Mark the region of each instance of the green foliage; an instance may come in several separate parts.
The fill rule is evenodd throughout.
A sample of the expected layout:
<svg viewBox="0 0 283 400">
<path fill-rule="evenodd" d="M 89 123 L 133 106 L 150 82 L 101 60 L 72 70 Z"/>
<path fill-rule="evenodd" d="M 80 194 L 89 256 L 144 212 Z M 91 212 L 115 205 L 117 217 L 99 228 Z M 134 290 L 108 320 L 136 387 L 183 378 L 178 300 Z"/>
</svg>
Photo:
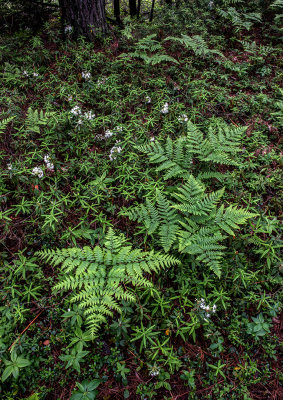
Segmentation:
<svg viewBox="0 0 283 400">
<path fill-rule="evenodd" d="M 24 368 L 30 365 L 30 361 L 22 357 L 17 355 L 14 349 L 11 353 L 11 360 L 8 360 L 4 359 L 4 363 L 6 367 L 2 375 L 2 383 L 12 375 L 17 380 L 19 376 L 19 372 L 20 368 Z"/>
<path fill-rule="evenodd" d="M 100 380 L 95 380 L 89 381 L 85 380 L 80 383 L 77 383 L 78 390 L 73 393 L 70 399 L 71 400 L 91 400 L 95 399 L 97 394 L 98 394 L 97 388 L 101 382 Z"/>
<path fill-rule="evenodd" d="M 224 253 L 225 246 L 220 244 L 226 237 L 222 231 L 234 236 L 234 230 L 239 228 L 239 224 L 245 224 L 248 219 L 256 215 L 243 209 L 239 209 L 231 205 L 227 208 L 217 205 L 224 193 L 224 188 L 216 192 L 205 193 L 206 188 L 202 182 L 189 175 L 186 179 L 186 183 L 178 187 L 176 191 L 170 194 L 169 199 L 157 191 L 156 196 L 156 203 L 154 204 L 147 199 L 145 204 L 124 212 L 130 219 L 142 222 L 147 230 L 148 234 L 153 234 L 157 232 L 160 243 L 167 253 L 174 243 L 180 252 L 196 256 L 196 260 L 208 265 L 212 269 L 214 273 L 220 276 L 221 270 L 221 264 Z M 175 199 L 175 201 L 171 201 L 170 197 Z"/>
<path fill-rule="evenodd" d="M 193 169 L 194 162 L 199 161 L 205 163 L 203 170 L 199 175 L 200 179 L 222 178 L 223 175 L 211 172 L 211 165 L 207 163 L 238 166 L 243 165 L 237 158 L 237 154 L 241 152 L 240 144 L 246 129 L 245 127 L 231 127 L 223 125 L 219 125 L 216 130 L 213 126 L 209 127 L 208 132 L 206 136 L 198 129 L 196 125 L 189 121 L 187 125 L 187 137 L 182 136 L 173 141 L 169 136 L 166 140 L 165 146 L 158 141 L 138 147 L 139 151 L 149 155 L 151 163 L 160 164 L 156 171 L 167 171 L 163 179 L 180 178 L 184 178 L 188 177 Z"/>
<path fill-rule="evenodd" d="M 94 336 L 101 324 L 106 322 L 106 316 L 113 316 L 113 310 L 121 313 L 121 307 L 119 301 L 124 300 L 134 302 L 136 297 L 124 286 L 128 284 L 139 287 L 148 287 L 152 285 L 148 279 L 144 277 L 144 273 L 158 272 L 161 268 L 168 267 L 177 263 L 177 259 L 171 256 L 161 254 L 152 252 L 144 252 L 138 249 L 132 249 L 132 247 L 126 244 L 126 240 L 122 235 L 118 236 L 110 228 L 105 239 L 104 247 L 97 246 L 93 249 L 86 247 L 82 249 L 77 248 L 50 250 L 41 251 L 37 253 L 38 257 L 48 263 L 54 266 L 61 264 L 64 275 L 60 281 L 54 288 L 55 291 L 63 290 L 66 291 L 72 290 L 70 301 L 78 304 L 79 308 L 84 310 L 84 314 L 91 333 Z"/>
<path fill-rule="evenodd" d="M 180 38 L 174 37 L 167 37 L 165 40 L 175 41 L 180 43 L 187 48 L 189 48 L 194 52 L 196 56 L 202 57 L 206 58 L 205 57 L 213 55 L 218 55 L 222 57 L 223 57 L 223 55 L 220 51 L 211 49 L 209 49 L 207 44 L 206 42 L 201 36 L 197 35 L 192 36 L 192 37 L 182 34 Z"/>
</svg>

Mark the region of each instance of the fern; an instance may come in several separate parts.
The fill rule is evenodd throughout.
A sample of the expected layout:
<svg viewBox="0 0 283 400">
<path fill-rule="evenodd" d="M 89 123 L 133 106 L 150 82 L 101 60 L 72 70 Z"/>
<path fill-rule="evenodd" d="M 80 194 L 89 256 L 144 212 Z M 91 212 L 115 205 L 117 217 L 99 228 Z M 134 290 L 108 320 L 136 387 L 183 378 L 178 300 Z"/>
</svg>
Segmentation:
<svg viewBox="0 0 283 400">
<path fill-rule="evenodd" d="M 71 291 L 70 301 L 77 304 L 83 311 L 92 336 L 95 336 L 102 323 L 107 322 L 107 317 L 111 317 L 114 311 L 121 312 L 120 302 L 123 300 L 134 302 L 136 297 L 127 289 L 126 285 L 145 287 L 149 287 L 153 285 L 144 275 L 145 273 L 158 272 L 161 268 L 168 267 L 178 263 L 177 259 L 171 256 L 153 252 L 144 252 L 138 249 L 133 249 L 132 246 L 128 245 L 123 235 L 117 236 L 111 228 L 106 236 L 104 246 L 96 246 L 93 250 L 89 247 L 50 250 L 46 250 L 37 252 L 37 257 L 54 266 L 60 265 L 63 272 L 63 276 L 54 288 L 55 291 Z"/>
<path fill-rule="evenodd" d="M 124 57 L 126 59 L 130 57 L 139 58 L 143 59 L 147 65 L 152 64 L 150 65 L 155 65 L 164 62 L 172 62 L 178 64 L 180 63 L 174 58 L 166 54 L 151 54 L 157 51 L 162 51 L 164 50 L 161 44 L 156 40 L 155 41 L 156 34 L 153 34 L 139 40 L 135 45 L 135 51 L 133 52 L 121 54 L 120 57 Z M 151 53 L 149 56 L 148 53 Z"/>
<path fill-rule="evenodd" d="M 54 112 L 43 112 L 43 110 L 37 111 L 39 110 L 33 110 L 29 107 L 27 114 L 25 122 L 25 127 L 28 131 L 36 133 L 40 133 L 40 128 L 41 126 L 45 126 L 49 124 L 51 118 L 55 118 L 54 117 L 56 113 Z"/>
<path fill-rule="evenodd" d="M 186 147 L 186 138 L 184 137 L 177 138 L 174 143 L 171 138 L 168 136 L 165 145 L 163 145 L 157 141 L 149 144 L 137 147 L 140 151 L 148 155 L 151 163 L 160 164 L 156 171 L 167 171 L 164 177 L 165 180 L 175 177 L 183 177 L 191 167 L 192 157 Z"/>
<path fill-rule="evenodd" d="M 0 120 L 0 134 L 4 132 L 9 123 L 15 118 L 13 116 L 2 120 L 1 122 Z"/>
<path fill-rule="evenodd" d="M 190 48 L 194 52 L 196 56 L 203 57 L 216 54 L 223 57 L 223 55 L 220 51 L 211 49 L 208 48 L 207 44 L 203 38 L 201 36 L 197 35 L 192 36 L 192 37 L 182 34 L 180 38 L 174 37 L 169 37 L 164 40 L 168 41 L 169 40 L 178 42 L 185 46 L 186 48 Z"/>
<path fill-rule="evenodd" d="M 257 214 L 250 213 L 246 210 L 230 206 L 225 209 L 223 204 L 219 206 L 219 203 L 224 193 L 224 188 L 214 192 L 207 193 L 205 184 L 189 174 L 184 183 L 178 187 L 174 192 L 169 195 L 162 194 L 158 190 L 156 194 L 156 200 L 154 204 L 147 200 L 146 203 L 135 207 L 129 210 L 123 210 L 122 214 L 143 224 L 147 231 L 155 237 L 166 252 L 177 248 L 181 253 L 193 255 L 197 261 L 208 266 L 216 275 L 220 276 L 221 272 L 221 264 L 223 257 L 225 247 L 222 242 L 226 239 L 226 234 L 234 235 L 234 229 L 239 229 L 239 225 L 245 224 L 248 219 L 253 217 Z"/>
<path fill-rule="evenodd" d="M 283 0 L 277 0 L 273 2 L 270 6 L 272 8 L 283 8 Z"/>
<path fill-rule="evenodd" d="M 243 30 L 243 29 L 250 30 L 254 23 L 258 23 L 261 22 L 261 14 L 252 12 L 253 13 L 241 13 L 237 11 L 234 7 L 230 7 L 226 10 L 228 11 L 221 9 L 218 11 L 221 17 L 230 21 L 234 27 L 236 32 Z"/>
<path fill-rule="evenodd" d="M 205 138 L 203 134 L 190 120 L 187 125 L 187 136 L 177 138 L 174 142 L 169 136 L 164 145 L 157 141 L 141 146 L 137 146 L 138 150 L 148 155 L 151 163 L 158 164 L 157 171 L 161 171 L 165 172 L 164 177 L 165 181 L 172 178 L 181 178 L 186 179 L 190 174 L 192 170 L 192 164 L 194 159 L 206 163 L 240 166 L 240 162 L 237 159 L 237 154 L 241 151 L 240 146 L 246 127 L 231 127 L 219 125 L 217 129 L 210 127 Z M 199 174 L 199 178 L 208 179 L 214 178 L 223 179 L 223 174 L 211 171 L 211 166 L 208 171 L 204 171 Z"/>
</svg>

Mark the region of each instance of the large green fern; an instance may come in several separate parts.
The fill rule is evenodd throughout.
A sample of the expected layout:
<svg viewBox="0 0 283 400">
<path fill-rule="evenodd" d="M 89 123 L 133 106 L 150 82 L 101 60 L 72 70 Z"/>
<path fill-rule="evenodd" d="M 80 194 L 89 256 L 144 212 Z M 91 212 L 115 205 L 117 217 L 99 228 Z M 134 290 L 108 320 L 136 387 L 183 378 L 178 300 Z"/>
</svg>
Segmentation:
<svg viewBox="0 0 283 400">
<path fill-rule="evenodd" d="M 166 252 L 174 249 L 182 253 L 189 254 L 196 257 L 196 260 L 208 266 L 216 275 L 220 276 L 221 272 L 221 263 L 223 259 L 224 251 L 225 247 L 222 243 L 227 236 L 226 234 L 234 235 L 234 230 L 239 229 L 239 225 L 246 223 L 247 219 L 255 216 L 257 214 L 249 213 L 247 210 L 230 206 L 226 209 L 223 204 L 219 206 L 219 203 L 224 193 L 224 189 L 207 193 L 205 185 L 191 174 L 185 178 L 185 183 L 181 184 L 174 192 L 167 195 L 163 194 L 157 191 L 155 204 L 147 200 L 145 204 L 139 205 L 123 211 L 120 214 L 127 215 L 131 220 L 136 220 L 144 225 L 148 233 L 154 236 Z"/>
<path fill-rule="evenodd" d="M 171 256 L 155 252 L 144 252 L 139 249 L 133 249 L 132 246 L 128 245 L 123 235 L 117 236 L 112 229 L 109 229 L 103 246 L 97 246 L 93 249 L 89 247 L 47 250 L 37 252 L 37 256 L 53 266 L 61 265 L 63 275 L 54 289 L 56 291 L 62 290 L 71 292 L 70 297 L 70 301 L 78 304 L 78 307 L 83 310 L 92 336 L 94 336 L 101 325 L 107 321 L 107 317 L 112 316 L 114 311 L 121 312 L 120 300 L 135 301 L 135 297 L 133 293 L 127 289 L 127 285 L 133 286 L 146 287 L 152 286 L 152 283 L 143 275 L 153 272 L 158 272 L 161 268 L 168 267 L 178 263 L 177 259 Z"/>
<path fill-rule="evenodd" d="M 238 160 L 237 154 L 241 151 L 240 146 L 246 127 L 232 127 L 223 125 L 219 125 L 217 129 L 210 127 L 206 136 L 198 129 L 196 125 L 189 121 L 187 124 L 187 136 L 180 137 L 173 141 L 169 136 L 164 144 L 156 141 L 146 145 L 138 146 L 138 150 L 148 155 L 151 163 L 158 164 L 157 171 L 164 171 L 164 179 L 179 178 L 185 179 L 191 174 L 194 160 L 200 162 L 204 163 L 202 170 L 198 177 L 201 179 L 210 179 L 212 178 L 223 179 L 223 175 L 213 170 L 215 164 L 231 165 L 238 166 L 242 163 Z"/>
</svg>

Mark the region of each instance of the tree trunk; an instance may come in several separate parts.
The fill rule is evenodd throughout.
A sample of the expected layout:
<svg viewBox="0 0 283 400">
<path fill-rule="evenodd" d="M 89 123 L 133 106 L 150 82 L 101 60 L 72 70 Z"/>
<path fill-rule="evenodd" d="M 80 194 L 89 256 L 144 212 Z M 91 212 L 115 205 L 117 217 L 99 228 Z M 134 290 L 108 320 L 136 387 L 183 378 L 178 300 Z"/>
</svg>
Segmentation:
<svg viewBox="0 0 283 400">
<path fill-rule="evenodd" d="M 59 0 L 59 4 L 61 8 L 62 16 L 62 25 L 70 25 L 73 29 L 74 36 L 77 37 L 81 34 L 90 40 L 92 40 L 96 37 L 98 33 L 106 33 L 108 29 L 105 16 L 105 0 Z"/>
<path fill-rule="evenodd" d="M 149 21 L 152 22 L 153 18 L 154 9 L 155 1 L 156 0 L 152 0 L 152 3 L 151 8 Z"/>
<path fill-rule="evenodd" d="M 129 0 L 129 6 L 130 12 L 130 16 L 133 17 L 137 15 L 137 13 L 136 0 Z"/>
<path fill-rule="evenodd" d="M 121 25 L 120 10 L 120 0 L 114 0 L 114 15 L 116 19 L 116 22 L 120 25 Z"/>
</svg>

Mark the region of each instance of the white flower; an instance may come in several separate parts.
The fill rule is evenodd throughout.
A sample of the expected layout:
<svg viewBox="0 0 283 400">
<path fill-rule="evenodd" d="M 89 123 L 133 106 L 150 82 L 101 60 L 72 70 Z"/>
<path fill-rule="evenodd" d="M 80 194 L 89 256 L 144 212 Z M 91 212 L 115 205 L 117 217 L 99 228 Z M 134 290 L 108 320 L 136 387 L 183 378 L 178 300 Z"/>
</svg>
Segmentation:
<svg viewBox="0 0 283 400">
<path fill-rule="evenodd" d="M 82 78 L 86 80 L 90 80 L 91 78 L 91 73 L 87 71 L 82 71 Z"/>
<path fill-rule="evenodd" d="M 91 111 L 88 111 L 84 113 L 84 118 L 90 120 L 94 119 L 95 118 L 95 114 Z"/>
<path fill-rule="evenodd" d="M 40 76 L 39 75 L 38 73 L 34 72 L 33 71 L 33 76 L 36 77 Z"/>
<path fill-rule="evenodd" d="M 212 310 L 213 313 L 217 312 L 216 311 L 217 306 L 215 305 L 213 305 Z"/>
<path fill-rule="evenodd" d="M 117 140 L 116 144 L 116 145 L 115 145 L 111 148 L 109 157 L 111 161 L 115 160 L 116 158 L 115 154 L 113 156 L 113 153 L 119 153 L 123 150 L 122 149 L 120 146 L 117 146 L 118 142 L 119 143 Z"/>
<path fill-rule="evenodd" d="M 68 308 L 68 312 L 72 311 L 70 310 L 72 309 Z"/>
<path fill-rule="evenodd" d="M 8 170 L 12 170 L 13 168 L 12 164 L 10 162 L 8 165 L 7 163 L 7 168 Z"/>
<path fill-rule="evenodd" d="M 34 169 L 33 167 L 32 174 L 33 175 L 35 175 L 39 177 L 40 178 L 42 178 L 44 174 L 42 169 L 39 167 L 35 167 Z"/>
<path fill-rule="evenodd" d="M 82 125 L 83 124 L 83 120 L 81 119 L 80 118 L 77 122 L 77 125 Z"/>
<path fill-rule="evenodd" d="M 207 313 L 206 316 L 206 318 L 209 318 L 210 316 L 211 315 Z"/>
<path fill-rule="evenodd" d="M 98 77 L 97 84 L 99 86 L 100 86 L 104 84 L 107 80 L 109 78 L 103 77 L 99 78 Z"/>
<path fill-rule="evenodd" d="M 159 371 L 150 371 L 149 375 L 151 376 L 155 376 L 159 375 Z"/>
<path fill-rule="evenodd" d="M 178 119 L 179 122 L 187 122 L 188 120 L 188 116 L 185 114 L 183 114 L 179 116 Z"/>
<path fill-rule="evenodd" d="M 145 98 L 145 102 L 148 104 L 150 104 L 152 100 L 150 96 L 146 96 Z"/>
<path fill-rule="evenodd" d="M 163 114 L 167 114 L 169 111 L 169 106 L 168 102 L 166 102 L 160 112 Z"/>
<path fill-rule="evenodd" d="M 123 131 L 123 127 L 122 126 L 118 126 L 113 129 L 118 132 L 122 132 Z"/>
<path fill-rule="evenodd" d="M 155 141 L 155 137 L 151 137 L 150 140 L 152 142 L 154 142 Z"/>
<path fill-rule="evenodd" d="M 67 101 L 70 102 L 73 100 L 73 96 L 71 94 L 69 97 L 68 95 Z"/>
<path fill-rule="evenodd" d="M 67 33 L 71 33 L 73 30 L 72 26 L 70 25 L 69 25 L 65 27 L 64 32 Z"/>
<path fill-rule="evenodd" d="M 28 72 L 25 70 L 24 69 L 23 74 L 26 78 L 27 77 L 29 76 Z"/>
<path fill-rule="evenodd" d="M 46 168 L 49 170 L 54 170 L 54 164 L 50 161 L 50 157 L 49 155 L 45 155 L 44 157 L 44 161 L 46 164 Z"/>
<path fill-rule="evenodd" d="M 82 111 L 81 110 L 79 106 L 76 106 L 72 108 L 70 112 L 74 115 L 76 116 L 80 115 Z"/>
<path fill-rule="evenodd" d="M 105 138 L 108 138 L 113 136 L 114 132 L 108 129 L 105 131 Z"/>
</svg>

